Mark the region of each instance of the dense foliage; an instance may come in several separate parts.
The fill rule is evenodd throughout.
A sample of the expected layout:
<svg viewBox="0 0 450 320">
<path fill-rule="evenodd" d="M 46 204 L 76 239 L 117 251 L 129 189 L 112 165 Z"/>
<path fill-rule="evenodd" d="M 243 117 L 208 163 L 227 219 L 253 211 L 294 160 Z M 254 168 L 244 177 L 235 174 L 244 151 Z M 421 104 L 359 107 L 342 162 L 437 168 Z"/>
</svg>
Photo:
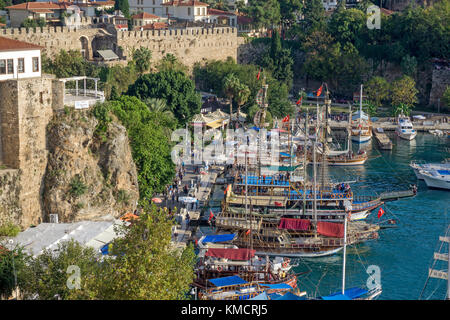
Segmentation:
<svg viewBox="0 0 450 320">
<path fill-rule="evenodd" d="M 261 89 L 264 77 L 269 87 L 268 91 L 269 109 L 274 117 L 283 117 L 292 112 L 292 106 L 288 99 L 289 88 L 286 84 L 276 80 L 269 70 L 260 71 L 260 67 L 255 65 L 247 65 L 237 64 L 232 58 L 225 61 L 209 61 L 203 65 L 197 64 L 194 68 L 194 75 L 196 82 L 201 89 L 208 92 L 213 92 L 217 94 L 221 97 L 227 98 L 226 90 L 224 86 L 225 82 L 224 80 L 232 74 L 238 79 L 240 83 L 245 84 L 251 91 L 246 103 L 242 105 L 242 112 L 247 113 L 251 106 L 256 103 L 256 94 Z M 259 71 L 260 75 L 259 81 L 257 78 Z"/>
<path fill-rule="evenodd" d="M 177 70 L 169 70 L 146 74 L 137 79 L 135 83 L 130 86 L 127 94 L 134 96 L 142 100 L 149 98 L 156 98 L 165 100 L 168 108 L 175 116 L 180 125 L 184 125 L 196 114 L 200 111 L 201 105 L 201 100 L 200 95 L 196 92 L 194 83 L 184 72 Z"/>
<path fill-rule="evenodd" d="M 93 111 L 94 115 L 100 120 L 97 129 L 97 133 L 100 134 L 110 120 L 110 113 L 114 114 L 122 123 L 126 127 L 128 135 L 131 141 L 132 155 L 137 168 L 140 195 L 141 199 L 149 199 L 157 192 L 161 192 L 164 188 L 166 184 L 170 183 L 174 175 L 174 165 L 170 157 L 171 146 L 166 128 L 175 129 L 175 121 L 169 116 L 161 112 L 151 112 L 147 105 L 135 97 L 123 95 L 115 100 L 109 101 L 101 105 L 96 106 Z"/>
<path fill-rule="evenodd" d="M 98 254 L 92 249 L 72 240 L 59 243 L 56 249 L 45 249 L 40 255 L 33 257 L 19 247 L 9 251 L 0 247 L 0 298 L 9 298 L 15 289 L 25 299 L 56 300 L 84 299 L 93 300 L 154 300 L 185 299 L 194 277 L 195 254 L 192 245 L 182 249 L 174 249 L 171 243 L 172 228 L 174 221 L 168 217 L 166 212 L 153 206 L 144 205 L 143 212 L 131 225 L 121 225 L 117 230 L 119 237 L 110 242 L 109 247 L 110 256 L 104 256 L 100 262 Z"/>
</svg>

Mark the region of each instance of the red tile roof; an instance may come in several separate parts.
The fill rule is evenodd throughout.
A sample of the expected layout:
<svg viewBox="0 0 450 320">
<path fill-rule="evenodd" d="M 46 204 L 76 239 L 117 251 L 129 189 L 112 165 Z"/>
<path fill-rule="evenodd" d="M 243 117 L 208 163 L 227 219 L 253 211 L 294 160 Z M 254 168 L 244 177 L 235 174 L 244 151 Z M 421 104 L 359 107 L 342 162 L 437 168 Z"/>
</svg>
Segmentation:
<svg viewBox="0 0 450 320">
<path fill-rule="evenodd" d="M 174 0 L 164 3 L 161 4 L 164 6 L 210 6 L 206 3 L 200 2 L 201 1 L 191 0 Z"/>
<path fill-rule="evenodd" d="M 247 24 L 251 24 L 253 21 L 253 19 L 249 17 L 245 16 L 238 16 L 237 19 L 237 23 L 239 24 L 243 24 L 243 25 Z"/>
<path fill-rule="evenodd" d="M 156 23 L 147 24 L 141 27 L 144 30 L 151 30 L 166 29 L 168 26 L 168 24 L 164 22 L 154 22 Z"/>
<path fill-rule="evenodd" d="M 143 12 L 132 16 L 131 18 L 134 19 L 160 19 L 160 17 L 156 15 L 151 14 L 146 12 Z"/>
<path fill-rule="evenodd" d="M 11 51 L 28 50 L 32 50 L 43 49 L 43 47 L 38 45 L 33 44 L 21 41 L 3 37 L 0 37 L 0 51 Z"/>
<path fill-rule="evenodd" d="M 43 9 L 62 9 L 66 7 L 66 3 L 62 3 L 44 2 L 25 2 L 23 3 L 6 7 L 4 8 L 9 9 L 22 10 Z"/>
<path fill-rule="evenodd" d="M 207 10 L 207 14 L 212 15 L 228 15 L 235 16 L 236 14 L 232 12 L 215 9 L 209 8 Z"/>
</svg>

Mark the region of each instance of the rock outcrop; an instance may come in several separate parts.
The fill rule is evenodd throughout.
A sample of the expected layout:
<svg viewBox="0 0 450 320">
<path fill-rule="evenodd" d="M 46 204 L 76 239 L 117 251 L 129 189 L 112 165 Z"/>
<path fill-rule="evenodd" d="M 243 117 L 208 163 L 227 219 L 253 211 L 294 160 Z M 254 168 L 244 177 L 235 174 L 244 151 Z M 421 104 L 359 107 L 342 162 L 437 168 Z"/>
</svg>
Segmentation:
<svg viewBox="0 0 450 320">
<path fill-rule="evenodd" d="M 117 217 L 124 213 L 133 211 L 136 207 L 139 196 L 136 167 L 133 161 L 126 129 L 117 122 L 113 121 L 109 124 L 106 134 L 102 136 L 96 135 L 97 120 L 87 111 L 68 110 L 54 116 L 47 129 L 48 152 L 48 161 L 46 173 L 44 179 L 43 202 L 45 214 L 58 214 L 59 222 L 68 222 L 84 220 L 96 220 L 108 214 Z M 44 217 L 44 221 L 48 221 L 48 217 Z"/>
</svg>

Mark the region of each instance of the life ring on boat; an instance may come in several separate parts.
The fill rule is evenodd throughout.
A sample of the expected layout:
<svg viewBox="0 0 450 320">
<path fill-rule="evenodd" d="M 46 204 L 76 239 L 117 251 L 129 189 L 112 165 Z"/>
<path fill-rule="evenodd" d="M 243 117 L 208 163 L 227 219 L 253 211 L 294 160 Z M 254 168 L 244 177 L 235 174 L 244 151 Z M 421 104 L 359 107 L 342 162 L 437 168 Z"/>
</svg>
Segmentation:
<svg viewBox="0 0 450 320">
<path fill-rule="evenodd" d="M 217 271 L 221 272 L 222 271 L 222 267 L 221 266 L 217 266 Z"/>
<path fill-rule="evenodd" d="M 351 198 L 351 194 L 349 193 L 347 193 L 346 196 L 346 198 Z"/>
<path fill-rule="evenodd" d="M 335 199 L 335 194 L 331 194 L 330 198 L 331 196 L 331 199 Z"/>
<path fill-rule="evenodd" d="M 340 193 L 338 196 L 339 199 L 342 199 L 343 197 L 342 193 L 341 195 Z"/>
<path fill-rule="evenodd" d="M 286 261 L 282 263 L 282 267 L 285 268 L 289 267 L 288 266 L 288 262 Z"/>
</svg>

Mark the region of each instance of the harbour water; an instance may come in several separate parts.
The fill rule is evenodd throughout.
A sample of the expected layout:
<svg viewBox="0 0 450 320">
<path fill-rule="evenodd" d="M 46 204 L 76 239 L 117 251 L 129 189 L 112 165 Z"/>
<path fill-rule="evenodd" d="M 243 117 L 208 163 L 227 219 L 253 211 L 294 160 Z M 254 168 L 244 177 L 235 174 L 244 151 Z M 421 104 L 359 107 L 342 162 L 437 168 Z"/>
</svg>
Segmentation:
<svg viewBox="0 0 450 320">
<path fill-rule="evenodd" d="M 379 239 L 347 249 L 346 288 L 358 286 L 366 287 L 367 282 L 371 283 L 367 271 L 379 269 L 379 277 L 383 290 L 379 298 L 385 300 L 418 300 L 426 281 L 429 269 L 433 260 L 433 252 L 438 249 L 438 237 L 443 235 L 450 220 L 450 191 L 445 191 L 428 189 L 423 181 L 418 181 L 413 171 L 409 166 L 410 160 L 424 160 L 428 162 L 440 162 L 446 157 L 450 157 L 444 148 L 450 146 L 449 138 L 439 137 L 424 133 L 419 133 L 414 141 L 406 141 L 390 135 L 394 145 L 393 150 L 381 151 L 376 147 L 376 142 L 372 141 L 363 147 L 368 153 L 369 159 L 364 166 L 352 167 L 329 167 L 330 178 L 348 180 L 358 180 L 351 185 L 356 194 L 371 194 L 394 190 L 406 190 L 412 184 L 418 184 L 418 194 L 412 198 L 405 198 L 382 205 L 386 213 L 378 220 L 376 208 L 366 221 L 376 223 L 388 219 L 395 219 L 397 223 L 395 228 L 381 229 Z M 300 288 L 314 296 L 325 295 L 342 290 L 342 252 L 334 256 L 300 261 L 295 271 L 312 271 L 298 280 Z M 446 280 L 430 279 L 421 299 L 444 299 L 446 290 Z M 357 150 L 358 146 L 353 144 L 353 150 Z"/>
</svg>

